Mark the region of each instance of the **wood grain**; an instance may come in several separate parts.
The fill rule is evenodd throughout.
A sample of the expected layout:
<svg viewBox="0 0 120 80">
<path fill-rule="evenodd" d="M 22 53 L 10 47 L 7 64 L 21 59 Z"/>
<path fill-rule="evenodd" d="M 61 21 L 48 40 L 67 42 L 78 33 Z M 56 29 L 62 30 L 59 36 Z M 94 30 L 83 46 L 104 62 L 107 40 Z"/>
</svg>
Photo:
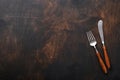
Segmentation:
<svg viewBox="0 0 120 80">
<path fill-rule="evenodd" d="M 120 56 L 119 51 L 120 53 L 120 30 L 119 32 L 120 26 L 120 15 L 119 17 L 120 9 L 120 0 L 0 0 L 0 80 L 7 80 L 11 79 L 12 80 L 89 80 L 119 80 L 120 70 L 119 58 Z M 99 19 L 103 19 L 104 23 L 104 32 L 106 47 L 111 61 L 112 69 L 110 70 L 108 75 L 104 75 L 101 70 L 96 58 L 94 50 L 90 47 L 88 41 L 86 37 L 86 31 L 92 30 L 98 42 L 97 48 L 102 54 L 102 44 L 101 44 L 97 28 L 97 23 Z"/>
</svg>

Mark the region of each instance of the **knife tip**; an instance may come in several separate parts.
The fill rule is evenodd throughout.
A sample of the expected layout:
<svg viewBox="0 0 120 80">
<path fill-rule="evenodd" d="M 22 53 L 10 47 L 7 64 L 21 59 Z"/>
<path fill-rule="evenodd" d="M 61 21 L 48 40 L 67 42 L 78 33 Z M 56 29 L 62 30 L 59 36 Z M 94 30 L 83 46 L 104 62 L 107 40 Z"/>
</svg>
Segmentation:
<svg viewBox="0 0 120 80">
<path fill-rule="evenodd" d="M 99 20 L 98 23 L 103 23 L 103 21 L 101 20 Z"/>
<path fill-rule="evenodd" d="M 103 25 L 103 21 L 101 20 L 98 21 L 98 26 L 99 26 Z"/>
</svg>

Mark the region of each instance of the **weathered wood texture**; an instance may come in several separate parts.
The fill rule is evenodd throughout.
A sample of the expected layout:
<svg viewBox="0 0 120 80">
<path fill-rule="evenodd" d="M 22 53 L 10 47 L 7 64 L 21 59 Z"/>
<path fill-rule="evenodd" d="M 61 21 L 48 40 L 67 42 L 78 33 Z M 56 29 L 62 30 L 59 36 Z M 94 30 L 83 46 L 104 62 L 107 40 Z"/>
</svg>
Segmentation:
<svg viewBox="0 0 120 80">
<path fill-rule="evenodd" d="M 119 64 L 120 58 L 120 18 L 120 0 L 0 0 L 0 80 L 120 80 L 120 62 Z M 104 23 L 104 28 L 105 42 L 107 49 L 111 62 L 112 68 L 107 75 L 103 73 L 98 62 L 94 49 L 90 47 L 86 36 L 86 31 L 92 30 L 94 34 L 97 39 L 98 43 L 97 48 L 103 56 L 102 43 L 101 45 L 99 34 L 98 35 L 97 23 L 99 19 L 103 19 Z"/>
</svg>

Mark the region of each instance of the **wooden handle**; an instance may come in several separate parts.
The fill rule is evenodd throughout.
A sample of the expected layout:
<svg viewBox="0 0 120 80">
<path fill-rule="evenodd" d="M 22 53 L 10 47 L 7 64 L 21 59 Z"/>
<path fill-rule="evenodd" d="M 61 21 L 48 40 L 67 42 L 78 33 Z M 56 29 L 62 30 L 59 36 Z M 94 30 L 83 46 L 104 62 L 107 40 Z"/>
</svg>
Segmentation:
<svg viewBox="0 0 120 80">
<path fill-rule="evenodd" d="M 104 73 L 107 74 L 107 69 L 99 53 L 96 53 L 97 56 L 101 67 Z"/>
<path fill-rule="evenodd" d="M 107 68 L 110 69 L 110 62 L 107 51 L 105 45 L 103 45 L 103 49 L 104 53 L 105 61 Z"/>
</svg>

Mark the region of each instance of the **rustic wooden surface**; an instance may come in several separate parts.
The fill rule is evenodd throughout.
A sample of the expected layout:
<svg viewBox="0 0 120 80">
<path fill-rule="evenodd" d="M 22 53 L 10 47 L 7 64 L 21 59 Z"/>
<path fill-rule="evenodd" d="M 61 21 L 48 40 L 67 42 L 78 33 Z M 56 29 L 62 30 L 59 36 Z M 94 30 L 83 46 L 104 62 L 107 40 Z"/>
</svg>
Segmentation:
<svg viewBox="0 0 120 80">
<path fill-rule="evenodd" d="M 120 50 L 120 15 L 119 17 L 120 11 L 120 0 L 0 0 L 0 80 L 120 80 Z M 102 56 L 103 54 L 102 46 L 98 32 L 97 25 L 97 21 L 102 18 L 104 22 L 104 28 L 105 42 L 110 59 L 112 67 L 108 74 L 106 75 L 102 72 L 93 48 L 89 46 L 89 44 L 86 35 L 86 31 L 92 30 L 94 34 L 97 39 L 98 43 L 97 47 Z"/>
</svg>

